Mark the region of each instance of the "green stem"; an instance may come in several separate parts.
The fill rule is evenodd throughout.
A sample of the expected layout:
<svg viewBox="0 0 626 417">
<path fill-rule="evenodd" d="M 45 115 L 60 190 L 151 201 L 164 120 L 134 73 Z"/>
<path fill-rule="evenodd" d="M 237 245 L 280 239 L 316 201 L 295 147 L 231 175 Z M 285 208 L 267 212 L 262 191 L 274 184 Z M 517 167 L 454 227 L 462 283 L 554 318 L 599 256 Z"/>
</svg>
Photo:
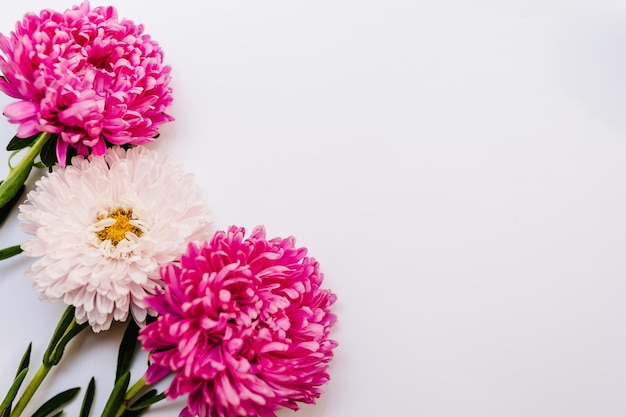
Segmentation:
<svg viewBox="0 0 626 417">
<path fill-rule="evenodd" d="M 9 247 L 0 250 L 0 260 L 8 259 L 9 258 L 19 254 L 23 251 L 20 245 L 16 245 L 14 246 Z"/>
<path fill-rule="evenodd" d="M 145 377 L 144 379 L 143 375 L 134 385 L 129 388 L 125 396 L 122 404 L 115 415 L 115 417 L 121 417 L 126 410 L 128 405 L 133 398 L 138 395 L 141 390 L 146 387 Z"/>
<path fill-rule="evenodd" d="M 32 144 L 29 151 L 19 163 L 15 167 L 11 169 L 6 179 L 0 185 L 0 208 L 5 205 L 16 195 L 20 188 L 25 182 L 32 168 L 35 159 L 40 153 L 44 145 L 52 135 L 49 133 L 42 132 Z"/>
<path fill-rule="evenodd" d="M 60 320 L 51 338 L 50 343 L 44 355 L 42 364 L 18 400 L 15 407 L 10 413 L 10 417 L 19 417 L 22 413 L 52 368 L 59 363 L 63 355 L 64 350 L 67 343 L 87 327 L 87 323 L 78 325 L 74 316 L 75 308 L 71 306 L 66 309 Z"/>
<path fill-rule="evenodd" d="M 128 402 L 134 398 L 142 389 L 146 387 L 145 377 L 143 375 L 134 385 L 130 387 L 125 396 L 124 401 Z"/>
<path fill-rule="evenodd" d="M 52 367 L 53 366 L 42 364 L 20 397 L 14 409 L 10 412 L 10 417 L 17 417 L 21 415 L 28 403 L 35 393 L 48 374 Z"/>
<path fill-rule="evenodd" d="M 59 363 L 63 355 L 66 344 L 88 326 L 88 322 L 78 325 L 74 316 L 74 306 L 68 307 L 57 328 L 49 346 L 44 355 L 43 363 L 53 366 Z M 66 319 L 70 318 L 69 324 Z"/>
</svg>

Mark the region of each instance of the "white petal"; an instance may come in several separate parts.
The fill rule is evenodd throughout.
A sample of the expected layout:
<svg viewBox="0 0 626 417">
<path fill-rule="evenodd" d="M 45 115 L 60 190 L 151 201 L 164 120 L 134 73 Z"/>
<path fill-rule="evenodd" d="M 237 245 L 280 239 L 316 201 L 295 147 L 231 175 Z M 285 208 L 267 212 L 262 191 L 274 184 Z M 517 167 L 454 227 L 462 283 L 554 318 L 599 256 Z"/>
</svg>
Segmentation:
<svg viewBox="0 0 626 417">
<path fill-rule="evenodd" d="M 76 307 L 77 321 L 88 321 L 94 331 L 107 330 L 113 320 L 126 320 L 130 309 L 136 321 L 143 323 L 149 311 L 143 299 L 162 284 L 158 272 L 160 266 L 177 259 L 184 251 L 189 242 L 209 239 L 213 232 L 207 206 L 200 198 L 192 176 L 185 173 L 182 168 L 167 160 L 160 160 L 156 153 L 144 147 L 133 148 L 127 151 L 115 146 L 102 157 L 75 157 L 66 169 L 54 168 L 53 172 L 37 181 L 35 190 L 28 194 L 27 202 L 20 206 L 21 229 L 34 237 L 22 245 L 25 255 L 40 258 L 27 272 L 40 296 L 52 300 L 61 300 Z M 129 233 L 116 246 L 107 240 L 101 242 L 96 232 L 117 223 L 107 215 L 118 208 L 132 210 L 135 217 L 130 223 L 141 230 L 140 234 Z"/>
</svg>

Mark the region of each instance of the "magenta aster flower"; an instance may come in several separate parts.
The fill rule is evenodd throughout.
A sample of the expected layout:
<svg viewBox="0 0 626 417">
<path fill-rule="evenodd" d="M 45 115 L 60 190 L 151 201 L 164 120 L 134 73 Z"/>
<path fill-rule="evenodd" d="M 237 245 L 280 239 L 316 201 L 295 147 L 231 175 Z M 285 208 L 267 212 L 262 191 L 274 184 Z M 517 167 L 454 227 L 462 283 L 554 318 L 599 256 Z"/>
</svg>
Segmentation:
<svg viewBox="0 0 626 417">
<path fill-rule="evenodd" d="M 107 145 L 144 144 L 153 140 L 161 124 L 174 119 L 164 112 L 173 100 L 169 84 L 171 67 L 163 65 L 163 54 L 159 45 L 143 32 L 143 26 L 126 19 L 119 20 L 115 7 L 97 7 L 91 10 L 87 1 L 62 13 L 51 10 L 42 10 L 39 15 L 28 13 L 9 36 L 0 35 L 0 69 L 4 75 L 0 80 L 0 90 L 20 100 L 7 106 L 3 112 L 10 122 L 19 124 L 17 136 L 23 138 L 42 132 L 58 135 L 56 147 L 58 162 L 64 166 L 69 146 L 81 155 L 104 155 Z"/>
<path fill-rule="evenodd" d="M 307 249 L 295 247 L 295 238 L 265 240 L 265 229 L 256 227 L 249 238 L 244 238 L 245 229 L 233 226 L 226 232 L 219 232 L 201 247 L 190 244 L 179 265 L 171 264 L 160 269 L 165 285 L 164 291 L 146 300 L 159 314 L 157 320 L 142 329 L 140 336 L 144 349 L 149 350 L 151 363 L 146 376 L 147 383 L 154 383 L 170 373 L 176 373 L 167 391 L 169 399 L 188 394 L 188 405 L 181 413 L 181 417 L 204 417 L 275 416 L 274 411 L 280 407 L 298 409 L 297 402 L 312 403 L 321 393 L 320 387 L 330 379 L 327 370 L 336 342 L 329 339 L 329 330 L 336 320 L 329 307 L 337 300 L 331 291 L 321 288 L 323 278 L 316 260 L 306 256 Z"/>
</svg>

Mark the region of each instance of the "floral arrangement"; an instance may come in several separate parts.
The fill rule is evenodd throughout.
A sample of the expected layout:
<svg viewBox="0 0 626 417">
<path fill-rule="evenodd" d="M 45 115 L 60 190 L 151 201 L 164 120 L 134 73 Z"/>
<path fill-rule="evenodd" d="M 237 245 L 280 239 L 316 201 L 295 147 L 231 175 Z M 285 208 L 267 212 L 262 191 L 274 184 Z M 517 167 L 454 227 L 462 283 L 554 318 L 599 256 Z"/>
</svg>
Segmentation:
<svg viewBox="0 0 626 417">
<path fill-rule="evenodd" d="M 30 345 L 0 406 L 0 417 L 20 417 L 49 373 L 65 360 L 64 349 L 81 332 L 106 332 L 114 321 L 128 323 L 119 348 L 115 382 L 104 410 L 97 412 L 104 417 L 138 417 L 160 400 L 187 396 L 187 405 L 179 414 L 184 417 L 274 416 L 280 408 L 298 409 L 300 403 L 314 404 L 328 378 L 328 368 L 336 343 L 328 335 L 337 318 L 330 310 L 337 297 L 324 287 L 319 265 L 293 238 L 267 238 L 265 229 L 259 225 L 248 234 L 243 227 L 233 226 L 217 231 L 192 177 L 181 165 L 143 146 L 157 139 L 161 125 L 174 119 L 166 112 L 173 99 L 170 83 L 171 72 L 160 47 L 139 25 L 128 19 L 119 19 L 115 7 L 91 7 L 87 1 L 63 12 L 48 10 L 27 14 L 8 36 L 0 35 L 0 91 L 16 99 L 2 113 L 18 127 L 15 137 L 8 142 L 10 172 L 0 185 L 0 222 L 17 206 L 22 230 L 33 238 L 0 251 L 0 260 L 21 254 L 34 258 L 26 273 L 41 299 L 67 304 L 37 371 L 32 373 Z M 61 416 L 61 408 L 79 394 L 80 386 L 60 393 L 39 406 L 33 417 Z M 149 354 L 144 376 L 132 381 L 130 371 L 138 344 Z M 93 416 L 94 379 L 84 392 L 80 417 Z M 22 193 L 33 168 L 47 168 L 23 201 Z M 162 393 L 153 387 L 164 381 L 166 387 Z"/>
</svg>

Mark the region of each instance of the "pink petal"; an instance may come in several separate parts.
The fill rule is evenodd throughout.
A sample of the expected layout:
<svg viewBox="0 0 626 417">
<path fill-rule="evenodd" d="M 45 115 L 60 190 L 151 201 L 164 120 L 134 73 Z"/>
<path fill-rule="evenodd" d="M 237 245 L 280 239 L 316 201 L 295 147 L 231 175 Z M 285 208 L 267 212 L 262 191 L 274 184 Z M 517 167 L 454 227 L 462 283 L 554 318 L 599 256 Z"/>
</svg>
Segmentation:
<svg viewBox="0 0 626 417">
<path fill-rule="evenodd" d="M 67 153 L 68 144 L 69 143 L 64 140 L 57 140 L 57 142 L 56 153 L 58 162 L 61 167 L 65 167 L 66 165 Z"/>
<path fill-rule="evenodd" d="M 36 103 L 28 101 L 19 101 L 10 104 L 5 107 L 3 114 L 8 118 L 11 123 L 16 123 L 26 119 L 33 118 L 38 112 L 40 107 L 39 103 Z"/>
<path fill-rule="evenodd" d="M 18 126 L 17 133 L 17 137 L 22 138 L 27 138 L 39 132 L 37 123 L 35 119 L 31 119 L 23 122 Z"/>
</svg>

